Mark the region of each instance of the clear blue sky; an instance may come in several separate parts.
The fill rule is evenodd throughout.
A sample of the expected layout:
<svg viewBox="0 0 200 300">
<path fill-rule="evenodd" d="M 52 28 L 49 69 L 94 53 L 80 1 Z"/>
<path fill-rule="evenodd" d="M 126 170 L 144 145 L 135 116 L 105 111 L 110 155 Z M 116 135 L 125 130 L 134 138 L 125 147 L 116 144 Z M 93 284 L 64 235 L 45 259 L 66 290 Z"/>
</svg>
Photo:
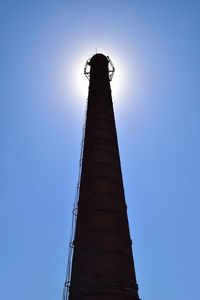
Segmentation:
<svg viewBox="0 0 200 300">
<path fill-rule="evenodd" d="M 99 51 L 109 55 L 116 67 L 116 79 L 122 70 L 118 66 L 123 66 L 122 91 L 118 94 L 113 92 L 121 160 L 136 270 L 141 300 L 200 300 L 200 191 L 199 187 L 200 175 L 200 143 L 199 139 L 200 123 L 199 113 L 200 109 L 200 34 L 199 1 L 192 0 L 158 1 L 126 0 L 76 1 L 60 0 L 8 1 L 1 2 L 0 16 L 1 44 L 0 48 L 1 58 L 1 139 L 2 145 L 0 149 L 2 164 L 0 225 L 1 237 L 0 256 L 1 260 L 0 275 L 0 298 L 6 300 L 53 300 L 61 298 L 67 260 L 67 251 L 71 222 L 71 212 L 76 188 L 82 129 L 87 91 L 81 93 L 80 80 L 76 82 L 74 71 L 77 67 L 83 82 L 87 82 L 83 75 L 84 62 L 98 47 Z M 83 59 L 83 64 L 77 63 Z"/>
</svg>

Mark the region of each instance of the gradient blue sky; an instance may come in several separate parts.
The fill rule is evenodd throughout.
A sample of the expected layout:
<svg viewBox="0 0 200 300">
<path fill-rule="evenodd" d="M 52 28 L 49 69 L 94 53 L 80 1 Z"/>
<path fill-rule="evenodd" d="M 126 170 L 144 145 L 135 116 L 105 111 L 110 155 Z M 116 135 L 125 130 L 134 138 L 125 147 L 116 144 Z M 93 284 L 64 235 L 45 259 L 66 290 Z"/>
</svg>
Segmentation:
<svg viewBox="0 0 200 300">
<path fill-rule="evenodd" d="M 95 53 L 95 48 L 111 57 L 116 69 L 113 81 L 113 96 L 122 168 L 136 270 L 140 298 L 144 300 L 200 299 L 200 192 L 199 188 L 200 174 L 200 143 L 199 138 L 200 120 L 199 116 L 200 102 L 199 62 L 200 44 L 200 1 L 167 1 L 110 1 L 60 1 L 42 0 L 10 1 L 1 1 L 0 17 L 1 23 L 1 79 L 1 157 L 2 161 L 0 226 L 1 236 L 0 298 L 6 300 L 53 300 L 61 298 L 67 260 L 67 252 L 71 222 L 71 213 L 77 181 L 80 146 L 88 83 L 83 74 L 84 63 L 90 55 Z"/>
</svg>

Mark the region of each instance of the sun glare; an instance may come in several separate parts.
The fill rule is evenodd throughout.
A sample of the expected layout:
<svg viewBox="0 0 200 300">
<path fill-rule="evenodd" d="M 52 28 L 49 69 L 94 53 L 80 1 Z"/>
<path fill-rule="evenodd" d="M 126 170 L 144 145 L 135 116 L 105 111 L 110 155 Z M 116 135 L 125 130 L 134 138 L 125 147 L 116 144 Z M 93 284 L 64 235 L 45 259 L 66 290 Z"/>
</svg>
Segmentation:
<svg viewBox="0 0 200 300">
<path fill-rule="evenodd" d="M 97 49 L 97 53 L 101 53 L 109 57 L 113 64 L 115 69 L 114 75 L 111 82 L 112 97 L 114 106 L 114 108 L 121 111 L 125 109 L 130 106 L 128 102 L 132 99 L 135 99 L 133 94 L 137 93 L 138 85 L 138 81 L 136 84 L 136 77 L 135 79 L 136 69 L 135 60 L 130 64 L 127 60 L 127 55 L 124 57 L 118 53 L 104 47 L 104 48 Z M 76 110 L 83 110 L 85 106 L 86 101 L 88 94 L 89 81 L 84 74 L 84 68 L 87 60 L 96 54 L 95 49 L 93 53 L 87 49 L 82 49 L 81 55 L 78 48 L 74 53 L 70 54 L 70 55 L 66 60 L 65 66 L 63 66 L 65 70 L 65 84 L 64 82 L 65 93 L 70 96 L 72 103 Z M 134 72 L 130 74 L 130 67 Z"/>
<path fill-rule="evenodd" d="M 81 102 L 85 99 L 87 98 L 88 92 L 89 81 L 88 80 L 84 74 L 84 68 L 87 60 L 92 57 L 95 53 L 96 52 L 88 54 L 86 52 L 85 54 L 78 57 L 74 58 L 73 67 L 71 67 L 72 73 L 71 79 L 70 80 L 70 84 L 72 92 L 75 96 L 79 98 Z M 108 55 L 112 62 L 115 68 L 115 70 L 113 78 L 111 82 L 111 87 L 112 91 L 113 99 L 114 102 L 119 100 L 121 96 L 125 89 L 124 78 L 124 68 L 121 60 L 119 56 L 115 55 L 111 52 L 107 51 L 100 51 L 98 52 L 102 53 L 107 56 Z"/>
</svg>

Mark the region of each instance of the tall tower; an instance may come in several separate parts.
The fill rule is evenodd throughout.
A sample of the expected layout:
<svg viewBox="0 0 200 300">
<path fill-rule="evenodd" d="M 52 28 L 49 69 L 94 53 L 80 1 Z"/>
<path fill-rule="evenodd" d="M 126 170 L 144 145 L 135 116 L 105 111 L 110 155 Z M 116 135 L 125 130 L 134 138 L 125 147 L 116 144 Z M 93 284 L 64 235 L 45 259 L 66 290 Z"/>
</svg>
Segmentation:
<svg viewBox="0 0 200 300">
<path fill-rule="evenodd" d="M 132 243 L 130 236 L 124 192 L 116 131 L 113 108 L 110 84 L 111 77 L 113 70 L 109 70 L 110 59 L 102 54 L 95 54 L 87 63 L 91 70 L 85 74 L 89 76 L 89 90 L 84 145 L 80 186 L 77 215 L 73 245 L 73 253 L 70 282 L 66 283 L 68 286 L 68 294 L 67 298 L 70 300 L 137 300 L 139 299 L 132 253 Z"/>
</svg>

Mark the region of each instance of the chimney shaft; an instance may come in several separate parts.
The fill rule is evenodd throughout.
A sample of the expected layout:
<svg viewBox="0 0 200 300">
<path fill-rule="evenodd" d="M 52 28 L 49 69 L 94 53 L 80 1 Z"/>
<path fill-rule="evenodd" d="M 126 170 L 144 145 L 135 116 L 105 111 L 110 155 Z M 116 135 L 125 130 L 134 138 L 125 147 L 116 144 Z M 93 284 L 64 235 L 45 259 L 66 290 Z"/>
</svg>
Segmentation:
<svg viewBox="0 0 200 300">
<path fill-rule="evenodd" d="M 108 70 L 109 59 L 105 56 L 101 54 L 95 54 L 88 63 L 90 67 L 90 79 L 86 123 L 84 147 L 80 188 L 74 245 L 71 276 L 71 280 L 69 290 L 69 300 L 138 300 L 138 287 L 136 281 L 130 236 L 121 170 L 116 130 L 114 116 L 110 85 L 109 68 Z"/>
</svg>

